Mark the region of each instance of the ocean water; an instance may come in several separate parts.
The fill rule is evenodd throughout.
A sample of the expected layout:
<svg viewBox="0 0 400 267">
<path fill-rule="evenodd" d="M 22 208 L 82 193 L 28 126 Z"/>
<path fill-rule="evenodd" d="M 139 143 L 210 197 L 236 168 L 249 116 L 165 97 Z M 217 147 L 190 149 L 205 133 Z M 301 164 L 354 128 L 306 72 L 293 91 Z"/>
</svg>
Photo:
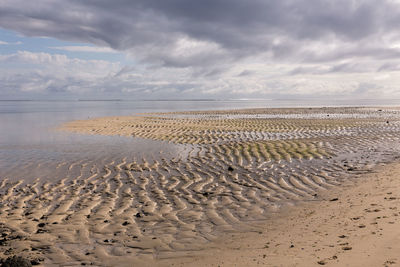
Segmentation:
<svg viewBox="0 0 400 267">
<path fill-rule="evenodd" d="M 96 162 L 109 161 L 117 157 L 127 157 L 135 158 L 144 156 L 151 157 L 158 154 L 162 151 L 168 151 L 172 156 L 181 154 L 180 146 L 172 146 L 164 142 L 137 139 L 137 138 L 98 136 L 88 136 L 60 131 L 56 128 L 68 121 L 107 116 L 132 115 L 137 113 L 197 110 L 212 110 L 245 108 L 288 107 L 346 106 L 358 106 L 396 105 L 400 104 L 400 100 L 373 101 L 369 100 L 359 101 L 355 105 L 354 101 L 288 100 L 254 100 L 196 101 L 120 101 L 0 101 L 0 180 L 5 178 L 12 179 L 28 179 L 39 178 L 43 176 L 54 177 L 62 174 L 53 171 L 67 161 L 70 167 L 71 162 Z"/>
</svg>

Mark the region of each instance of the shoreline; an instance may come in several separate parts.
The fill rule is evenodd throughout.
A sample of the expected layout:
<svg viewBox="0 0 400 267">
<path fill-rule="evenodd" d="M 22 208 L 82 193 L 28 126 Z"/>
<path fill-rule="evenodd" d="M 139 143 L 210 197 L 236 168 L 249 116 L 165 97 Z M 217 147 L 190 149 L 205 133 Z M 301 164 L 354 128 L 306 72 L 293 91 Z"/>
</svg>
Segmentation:
<svg viewBox="0 0 400 267">
<path fill-rule="evenodd" d="M 191 256 L 186 257 L 158 260 L 154 261 L 155 266 L 305 266 L 347 266 L 351 267 L 364 266 L 397 266 L 400 262 L 400 194 L 398 190 L 400 186 L 400 161 L 387 164 L 382 164 L 372 172 L 361 176 L 333 189 L 319 192 L 319 200 L 300 203 L 282 210 L 266 221 L 260 232 L 225 234 L 201 251 L 193 252 Z"/>
</svg>

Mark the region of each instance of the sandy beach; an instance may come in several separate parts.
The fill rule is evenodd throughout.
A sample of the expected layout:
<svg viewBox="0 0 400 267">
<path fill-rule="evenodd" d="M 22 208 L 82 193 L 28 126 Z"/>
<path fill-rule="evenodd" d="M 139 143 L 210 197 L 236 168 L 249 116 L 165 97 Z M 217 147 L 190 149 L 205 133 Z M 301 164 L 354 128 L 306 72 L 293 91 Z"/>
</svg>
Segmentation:
<svg viewBox="0 0 400 267">
<path fill-rule="evenodd" d="M 343 108 L 248 109 L 244 110 L 159 113 L 119 117 L 107 117 L 68 122 L 57 130 L 89 135 L 125 136 L 137 140 L 151 140 L 161 150 L 143 158 L 138 155 L 102 159 L 94 164 L 82 160 L 72 163 L 64 162 L 56 165 L 53 180 L 37 178 L 33 181 L 24 181 L 23 177 L 0 177 L 0 228 L 1 234 L 0 259 L 18 255 L 44 266 L 70 266 L 83 265 L 106 266 L 285 266 L 396 266 L 400 249 L 397 210 L 400 167 L 398 161 L 400 154 L 400 110 L 396 108 Z"/>
</svg>

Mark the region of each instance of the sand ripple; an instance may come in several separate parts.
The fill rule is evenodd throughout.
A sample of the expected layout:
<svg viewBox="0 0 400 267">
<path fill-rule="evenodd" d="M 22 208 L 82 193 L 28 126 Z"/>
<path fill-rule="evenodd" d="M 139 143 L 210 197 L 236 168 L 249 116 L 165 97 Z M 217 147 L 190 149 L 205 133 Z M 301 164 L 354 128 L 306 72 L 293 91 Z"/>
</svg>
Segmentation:
<svg viewBox="0 0 400 267">
<path fill-rule="evenodd" d="M 88 160 L 59 162 L 54 168 L 56 179 L 37 179 L 31 182 L 2 179 L 0 185 L 0 227 L 3 237 L 0 254 L 24 254 L 32 258 L 43 259 L 46 263 L 60 265 L 83 263 L 108 266 L 116 259 L 139 263 L 153 257 L 159 258 L 183 255 L 189 251 L 201 249 L 202 245 L 213 240 L 222 233 L 241 231 L 258 231 L 256 223 L 270 217 L 282 207 L 294 204 L 298 201 L 311 201 L 316 199 L 319 192 L 341 184 L 345 180 L 367 172 L 377 163 L 390 160 L 400 152 L 394 143 L 399 141 L 399 115 L 396 110 L 379 111 L 371 109 L 320 109 L 261 110 L 172 114 L 158 114 L 132 117 L 104 118 L 69 123 L 65 127 L 72 131 L 95 134 L 136 136 L 169 142 L 186 146 L 188 152 L 176 158 L 160 157 L 151 160 L 144 158 L 138 160 L 126 157 L 109 159 L 105 156 L 101 163 Z M 44 168 L 36 165 L 27 168 Z M 339 116 L 350 113 L 354 116 Z M 326 118 L 328 113 L 335 118 Z"/>
</svg>

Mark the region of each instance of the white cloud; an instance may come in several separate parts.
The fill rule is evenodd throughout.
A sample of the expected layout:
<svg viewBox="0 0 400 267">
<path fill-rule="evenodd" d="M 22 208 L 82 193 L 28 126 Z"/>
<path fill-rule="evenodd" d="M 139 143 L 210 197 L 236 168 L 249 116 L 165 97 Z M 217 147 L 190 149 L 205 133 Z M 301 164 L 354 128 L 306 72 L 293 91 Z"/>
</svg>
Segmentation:
<svg viewBox="0 0 400 267">
<path fill-rule="evenodd" d="M 189 98 L 193 97 L 238 98 L 264 98 L 289 95 L 318 96 L 324 97 L 339 95 L 356 98 L 369 96 L 378 97 L 388 96 L 395 97 L 400 95 L 394 84 L 400 84 L 400 70 L 391 70 L 390 78 L 384 72 L 376 76 L 374 69 L 369 67 L 359 72 L 358 68 L 364 64 L 368 66 L 375 66 L 369 62 L 363 62 L 347 65 L 343 63 L 338 68 L 335 63 L 314 64 L 301 64 L 277 63 L 273 64 L 257 63 L 249 60 L 226 70 L 220 75 L 215 76 L 203 75 L 193 75 L 198 69 L 190 67 L 179 68 L 127 66 L 102 60 L 88 60 L 73 58 L 61 54 L 35 53 L 27 51 L 21 51 L 8 55 L 0 55 L 0 94 L 6 94 L 7 90 L 17 92 L 37 92 L 52 93 L 63 92 L 78 95 L 82 94 L 97 95 L 105 93 L 128 94 L 134 98 Z M 294 68 L 299 70 L 296 75 L 288 75 Z"/>
<path fill-rule="evenodd" d="M 72 52 L 80 52 L 99 53 L 119 53 L 119 52 L 113 49 L 106 47 L 85 46 L 84 46 L 60 46 L 56 47 L 48 47 L 52 49 L 67 51 Z"/>
<path fill-rule="evenodd" d="M 16 54 L 0 55 L 0 85 L 1 90 L 47 92 L 58 92 L 62 91 L 69 92 L 80 93 L 89 91 L 93 93 L 97 91 L 103 80 L 119 71 L 121 67 L 119 63 L 114 63 L 102 60 L 86 60 L 74 58 L 70 58 L 64 55 L 43 53 L 35 53 L 27 51 L 18 51 Z"/>
<path fill-rule="evenodd" d="M 0 45 L 19 45 L 23 43 L 19 41 L 17 42 L 12 43 L 3 41 L 0 40 Z"/>
</svg>

